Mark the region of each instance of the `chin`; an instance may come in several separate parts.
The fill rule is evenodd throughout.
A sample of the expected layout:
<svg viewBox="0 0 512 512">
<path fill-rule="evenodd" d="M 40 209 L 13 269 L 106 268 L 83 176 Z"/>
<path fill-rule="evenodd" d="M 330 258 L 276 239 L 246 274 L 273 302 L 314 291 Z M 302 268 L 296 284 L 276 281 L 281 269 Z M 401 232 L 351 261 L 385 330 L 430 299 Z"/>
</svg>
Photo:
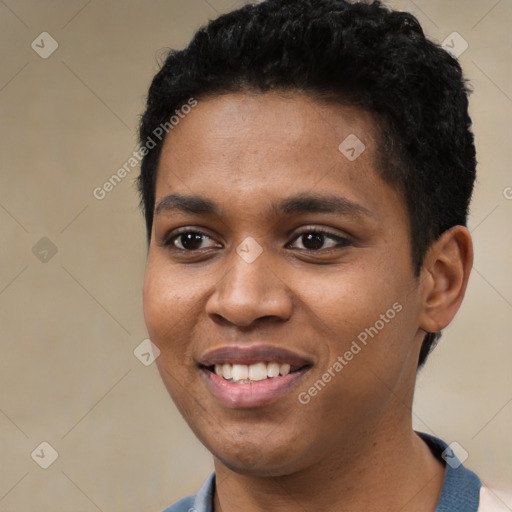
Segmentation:
<svg viewBox="0 0 512 512">
<path fill-rule="evenodd" d="M 300 458 L 301 449 L 297 444 L 296 438 L 291 438 L 287 441 L 283 440 L 274 444 L 270 443 L 266 437 L 262 436 L 252 440 L 242 438 L 237 442 L 228 442 L 218 437 L 213 444 L 203 443 L 218 461 L 232 471 L 240 474 L 261 477 L 275 477 L 289 475 L 301 469 Z"/>
<path fill-rule="evenodd" d="M 222 453 L 213 455 L 216 459 L 230 470 L 239 474 L 257 477 L 279 477 L 291 474 L 298 470 L 296 463 L 292 460 L 284 460 L 280 456 L 277 461 L 272 457 L 265 456 L 261 451 L 256 453 L 244 451 L 236 454 L 230 454 Z"/>
</svg>

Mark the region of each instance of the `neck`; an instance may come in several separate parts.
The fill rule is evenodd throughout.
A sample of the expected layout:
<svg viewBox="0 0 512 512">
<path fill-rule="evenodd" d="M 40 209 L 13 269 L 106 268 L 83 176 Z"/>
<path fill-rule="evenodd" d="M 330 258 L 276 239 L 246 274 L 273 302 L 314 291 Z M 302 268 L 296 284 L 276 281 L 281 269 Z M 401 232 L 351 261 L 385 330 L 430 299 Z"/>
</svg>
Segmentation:
<svg viewBox="0 0 512 512">
<path fill-rule="evenodd" d="M 371 432 L 366 432 L 347 449 L 347 443 L 334 441 L 328 457 L 294 473 L 281 476 L 266 477 L 235 473 L 215 458 L 216 484 L 214 512 L 232 512 L 242 510 L 249 512 L 284 512 L 302 510 L 349 510 L 355 512 L 373 510 L 411 512 L 434 512 L 439 497 L 444 477 L 444 466 L 435 458 L 426 444 L 414 432 L 410 424 L 400 430 L 394 417 L 388 428 L 382 427 Z"/>
</svg>

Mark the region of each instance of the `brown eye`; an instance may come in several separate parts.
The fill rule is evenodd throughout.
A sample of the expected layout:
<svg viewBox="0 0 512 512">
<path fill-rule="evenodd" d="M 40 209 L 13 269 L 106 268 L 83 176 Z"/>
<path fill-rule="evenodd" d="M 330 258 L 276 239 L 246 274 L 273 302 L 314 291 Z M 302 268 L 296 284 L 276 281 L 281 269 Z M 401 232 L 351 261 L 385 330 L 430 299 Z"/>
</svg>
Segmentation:
<svg viewBox="0 0 512 512">
<path fill-rule="evenodd" d="M 213 240 L 209 236 L 204 233 L 196 231 L 183 231 L 183 232 L 175 234 L 167 239 L 165 242 L 165 245 L 177 250 L 186 251 L 190 252 L 205 248 L 201 246 L 206 239 Z"/>
<path fill-rule="evenodd" d="M 321 249 L 325 241 L 325 235 L 318 233 L 308 233 L 301 235 L 301 240 L 304 247 L 309 250 L 316 250 Z"/>
<path fill-rule="evenodd" d="M 326 231 L 317 229 L 310 229 L 298 234 L 298 236 L 293 240 L 301 242 L 302 247 L 297 247 L 303 250 L 318 251 L 324 249 L 331 249 L 337 247 L 344 247 L 352 244 L 348 238 L 338 236 Z M 325 245 L 327 240 L 328 245 Z"/>
</svg>

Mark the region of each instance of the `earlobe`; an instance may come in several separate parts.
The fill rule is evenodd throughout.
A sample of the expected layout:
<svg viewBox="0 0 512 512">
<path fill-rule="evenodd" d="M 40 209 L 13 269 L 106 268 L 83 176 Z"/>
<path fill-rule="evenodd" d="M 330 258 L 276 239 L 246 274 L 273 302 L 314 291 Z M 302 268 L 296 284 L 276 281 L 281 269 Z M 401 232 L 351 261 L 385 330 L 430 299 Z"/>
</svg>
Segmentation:
<svg viewBox="0 0 512 512">
<path fill-rule="evenodd" d="M 433 243 L 426 255 L 422 270 L 423 290 L 424 290 L 420 328 L 428 332 L 436 332 L 445 328 L 451 321 L 461 305 L 466 289 L 473 262 L 473 249 L 471 236 L 469 230 L 463 226 L 455 226 L 442 234 L 440 238 Z"/>
</svg>

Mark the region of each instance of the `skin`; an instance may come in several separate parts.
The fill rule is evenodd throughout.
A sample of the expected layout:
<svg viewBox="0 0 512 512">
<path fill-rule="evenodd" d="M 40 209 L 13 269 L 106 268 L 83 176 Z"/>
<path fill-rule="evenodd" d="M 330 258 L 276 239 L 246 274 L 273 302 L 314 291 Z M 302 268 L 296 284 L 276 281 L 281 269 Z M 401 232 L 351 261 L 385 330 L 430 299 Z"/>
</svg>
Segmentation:
<svg viewBox="0 0 512 512">
<path fill-rule="evenodd" d="M 445 469 L 412 429 L 411 411 L 418 356 L 425 331 L 438 331 L 450 322 L 462 301 L 472 262 L 471 238 L 466 228 L 454 227 L 432 245 L 418 278 L 413 271 L 407 211 L 401 196 L 378 177 L 376 128 L 372 115 L 353 107 L 324 104 L 301 93 L 239 93 L 203 99 L 167 136 L 162 152 L 156 186 L 156 206 L 169 194 L 200 195 L 218 204 L 218 214 L 190 213 L 166 209 L 155 213 L 144 284 L 144 314 L 150 336 L 161 352 L 156 364 L 169 393 L 198 438 L 214 456 L 216 476 L 215 511 L 367 510 L 434 511 L 441 489 Z M 252 408 L 229 407 L 212 397 L 198 363 L 207 351 L 226 345 L 251 345 L 260 343 L 286 348 L 313 362 L 294 388 L 272 403 Z M 357 335 L 374 324 L 396 302 L 403 308 L 306 406 L 298 401 L 298 393 L 307 391 L 350 347 Z M 269 206 L 298 193 L 336 195 L 359 205 L 367 212 L 277 214 Z M 349 134 L 355 134 L 367 147 L 355 161 L 349 161 L 337 148 Z M 243 260 L 235 250 L 250 235 L 264 250 L 252 264 Z M 185 227 L 204 234 L 195 246 L 187 243 L 175 230 Z M 320 236 L 319 245 L 313 245 L 299 232 L 314 233 L 323 228 L 344 241 Z"/>
</svg>

